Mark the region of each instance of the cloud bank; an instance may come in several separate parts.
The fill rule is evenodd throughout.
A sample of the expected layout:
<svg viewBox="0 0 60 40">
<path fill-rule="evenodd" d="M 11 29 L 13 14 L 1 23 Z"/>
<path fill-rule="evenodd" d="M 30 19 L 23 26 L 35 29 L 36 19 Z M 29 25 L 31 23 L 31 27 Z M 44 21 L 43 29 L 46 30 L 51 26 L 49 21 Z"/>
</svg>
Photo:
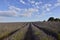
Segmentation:
<svg viewBox="0 0 60 40">
<path fill-rule="evenodd" d="M 8 8 L 10 9 L 6 11 L 0 11 L 0 16 L 8 17 L 12 17 L 10 16 L 15 17 L 22 17 L 20 16 L 24 17 L 28 17 L 32 16 L 33 13 L 38 12 L 38 9 L 34 8 L 23 9 L 15 7 L 16 6 L 9 6 Z"/>
<path fill-rule="evenodd" d="M 46 12 L 50 12 L 53 9 L 57 7 L 60 6 L 60 0 L 57 0 L 56 3 L 53 5 L 51 3 L 48 3 L 43 5 L 43 2 L 40 1 L 35 1 L 35 0 L 28 0 L 29 3 L 28 4 L 32 4 L 33 8 L 24 8 L 23 10 L 22 8 L 19 8 L 15 6 L 11 6 L 11 5 L 8 7 L 8 10 L 5 11 L 2 11 L 0 10 L 0 17 L 4 16 L 3 17 L 31 17 L 33 14 L 35 14 L 35 13 L 41 13 L 39 11 L 42 10 L 42 13 L 40 15 L 37 15 L 37 16 L 43 16 L 43 15 L 46 15 Z M 25 0 L 20 0 L 20 3 L 21 3 L 25 5 L 27 4 L 27 2 L 25 2 Z M 41 5 L 42 5 L 42 6 Z M 41 7 L 41 8 L 40 8 Z"/>
</svg>

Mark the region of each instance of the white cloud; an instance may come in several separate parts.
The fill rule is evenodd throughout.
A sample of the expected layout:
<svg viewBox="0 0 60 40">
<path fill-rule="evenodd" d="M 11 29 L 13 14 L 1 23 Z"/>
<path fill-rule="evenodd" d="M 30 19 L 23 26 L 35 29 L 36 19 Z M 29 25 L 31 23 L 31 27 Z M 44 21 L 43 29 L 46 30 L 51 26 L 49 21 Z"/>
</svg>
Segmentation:
<svg viewBox="0 0 60 40">
<path fill-rule="evenodd" d="M 45 11 L 51 11 L 52 4 L 46 4 L 41 8 Z"/>
<path fill-rule="evenodd" d="M 18 13 L 20 10 L 21 9 L 14 6 L 10 6 L 9 5 L 8 10 L 4 11 L 0 11 L 0 16 L 10 17 L 13 16 L 18 16 Z"/>
<path fill-rule="evenodd" d="M 46 4 L 42 7 L 44 8 L 48 7 L 52 7 L 52 4 Z"/>
<path fill-rule="evenodd" d="M 38 9 L 34 8 L 23 9 L 15 7 L 16 6 L 9 6 L 8 8 L 10 9 L 6 11 L 0 11 L 0 16 L 11 17 L 11 16 L 18 17 L 22 16 L 23 17 L 28 17 L 32 16 L 33 13 L 38 12 Z"/>
<path fill-rule="evenodd" d="M 44 16 L 50 13 L 52 5 L 53 4 L 45 4 L 42 6 L 43 7 L 39 9 L 42 10 L 41 14 L 37 15 L 36 16 L 36 17 L 40 17 L 39 18 Z M 48 13 L 47 14 L 47 12 L 48 12 Z"/>
<path fill-rule="evenodd" d="M 25 4 L 27 3 L 23 0 L 21 0 L 19 1 L 23 4 Z"/>
<path fill-rule="evenodd" d="M 52 11 L 55 7 L 56 9 L 59 5 L 60 7 L 60 0 L 57 0 L 57 1 L 54 5 L 50 4 L 44 4 L 42 7 L 42 13 L 38 16 L 38 15 L 36 16 L 41 17 L 44 16 L 48 14 L 53 14 L 49 12 L 51 12 L 51 9 Z M 48 12 L 48 13 L 47 14 L 47 12 Z"/>
<path fill-rule="evenodd" d="M 55 3 L 55 7 L 56 7 L 60 6 L 60 0 L 57 0 L 57 3 Z"/>
<path fill-rule="evenodd" d="M 40 9 L 40 7 L 42 3 L 40 0 L 39 2 L 35 2 L 32 6 L 35 8 Z"/>
<path fill-rule="evenodd" d="M 41 2 L 35 2 L 35 5 L 39 5 L 43 3 Z"/>
<path fill-rule="evenodd" d="M 53 5 L 51 4 L 47 4 L 47 6 L 51 7 Z"/>
<path fill-rule="evenodd" d="M 38 3 L 40 2 L 34 2 L 36 3 L 31 6 L 35 6 L 34 7 L 39 9 L 39 7 L 41 11 L 42 9 L 42 13 L 39 15 L 35 15 L 41 17 L 45 15 L 48 15 L 46 14 L 48 11 L 48 14 L 52 11 L 50 10 L 52 10 L 57 7 L 60 6 L 60 0 L 57 0 L 57 2 L 53 4 L 49 3 L 45 4 L 42 6 L 44 8 L 40 8 L 39 5 L 43 3 L 43 2 Z"/>
<path fill-rule="evenodd" d="M 57 1 L 52 8 L 53 9 L 59 6 L 60 6 L 60 0 L 57 0 Z"/>
<path fill-rule="evenodd" d="M 52 4 L 51 10 L 53 10 L 53 9 L 58 7 L 59 5 L 60 7 L 60 0 L 56 0 L 58 1 L 53 5 Z"/>
<path fill-rule="evenodd" d="M 46 13 L 45 12 L 47 11 L 44 11 L 39 15 L 34 15 L 38 18 L 40 18 L 46 15 Z"/>
<path fill-rule="evenodd" d="M 41 7 L 44 7 L 40 9 L 40 4 L 44 3 L 42 2 L 37 2 L 34 0 L 27 0 L 35 7 L 33 8 L 23 9 L 13 6 L 9 6 L 9 10 L 7 11 L 0 11 L 0 16 L 14 16 L 19 17 L 20 16 L 24 17 L 28 17 L 32 16 L 32 14 L 39 11 L 39 9 L 43 11 L 42 12 L 41 16 L 44 15 L 45 15 L 45 13 L 50 11 L 60 5 L 60 0 L 57 0 L 57 3 L 53 4 L 55 5 L 50 4 L 46 4 Z M 25 4 L 27 3 L 23 0 L 21 0 L 19 1 L 23 4 Z M 29 3 L 28 2 L 28 4 L 29 4 Z M 50 9 L 50 7 L 51 7 L 51 8 Z"/>
<path fill-rule="evenodd" d="M 36 8 L 40 9 L 39 5 L 38 7 L 37 5 Z"/>
<path fill-rule="evenodd" d="M 60 0 L 58 0 L 56 1 L 60 3 Z"/>
<path fill-rule="evenodd" d="M 13 11 L 0 11 L 0 16 L 11 17 L 11 16 L 15 16 L 17 14 Z"/>
<path fill-rule="evenodd" d="M 50 11 L 50 8 L 46 8 L 46 11 Z"/>
<path fill-rule="evenodd" d="M 60 6 L 60 3 L 56 3 L 54 6 L 56 7 Z"/>
<path fill-rule="evenodd" d="M 36 8 L 40 9 L 40 4 L 42 4 L 42 2 L 35 2 L 34 6 L 33 4 L 32 6 Z"/>
<path fill-rule="evenodd" d="M 9 6 L 9 10 L 11 10 L 20 11 L 21 9 L 14 6 Z"/>
<path fill-rule="evenodd" d="M 32 8 L 28 8 L 30 9 L 22 9 L 24 10 L 22 15 L 21 13 L 20 16 L 24 16 L 31 17 L 33 13 L 38 12 L 38 9 Z"/>
<path fill-rule="evenodd" d="M 27 0 L 32 4 L 34 4 L 36 2 L 33 0 Z"/>
<path fill-rule="evenodd" d="M 31 1 L 31 3 L 35 3 L 35 1 Z"/>
</svg>

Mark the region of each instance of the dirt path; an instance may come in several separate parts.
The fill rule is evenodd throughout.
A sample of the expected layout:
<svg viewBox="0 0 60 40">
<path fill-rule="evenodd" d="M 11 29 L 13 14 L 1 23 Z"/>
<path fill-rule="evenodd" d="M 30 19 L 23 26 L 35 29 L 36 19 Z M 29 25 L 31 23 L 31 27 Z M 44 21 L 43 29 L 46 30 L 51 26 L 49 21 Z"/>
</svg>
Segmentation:
<svg viewBox="0 0 60 40">
<path fill-rule="evenodd" d="M 24 40 L 35 40 L 35 37 L 32 30 L 31 24 L 30 22 L 28 30 L 25 36 Z"/>
</svg>

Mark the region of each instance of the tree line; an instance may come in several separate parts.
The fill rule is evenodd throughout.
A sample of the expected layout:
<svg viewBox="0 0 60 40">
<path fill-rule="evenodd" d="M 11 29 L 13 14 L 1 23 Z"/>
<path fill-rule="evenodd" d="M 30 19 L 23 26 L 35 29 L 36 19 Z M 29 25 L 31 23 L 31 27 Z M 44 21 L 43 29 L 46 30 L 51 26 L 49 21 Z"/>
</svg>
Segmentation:
<svg viewBox="0 0 60 40">
<path fill-rule="evenodd" d="M 50 21 L 59 21 L 60 23 L 60 19 L 58 18 L 51 17 L 47 20 Z"/>
</svg>

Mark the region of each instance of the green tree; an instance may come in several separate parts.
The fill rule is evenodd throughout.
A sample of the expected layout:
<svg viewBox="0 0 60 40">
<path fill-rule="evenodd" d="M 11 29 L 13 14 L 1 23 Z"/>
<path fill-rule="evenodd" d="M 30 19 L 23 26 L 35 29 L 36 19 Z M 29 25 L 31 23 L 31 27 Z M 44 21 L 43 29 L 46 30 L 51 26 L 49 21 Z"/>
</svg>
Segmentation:
<svg viewBox="0 0 60 40">
<path fill-rule="evenodd" d="M 55 21 L 60 21 L 60 19 L 58 18 L 56 18 Z"/>
<path fill-rule="evenodd" d="M 47 20 L 50 21 L 54 21 L 54 17 L 51 17 Z"/>
</svg>

